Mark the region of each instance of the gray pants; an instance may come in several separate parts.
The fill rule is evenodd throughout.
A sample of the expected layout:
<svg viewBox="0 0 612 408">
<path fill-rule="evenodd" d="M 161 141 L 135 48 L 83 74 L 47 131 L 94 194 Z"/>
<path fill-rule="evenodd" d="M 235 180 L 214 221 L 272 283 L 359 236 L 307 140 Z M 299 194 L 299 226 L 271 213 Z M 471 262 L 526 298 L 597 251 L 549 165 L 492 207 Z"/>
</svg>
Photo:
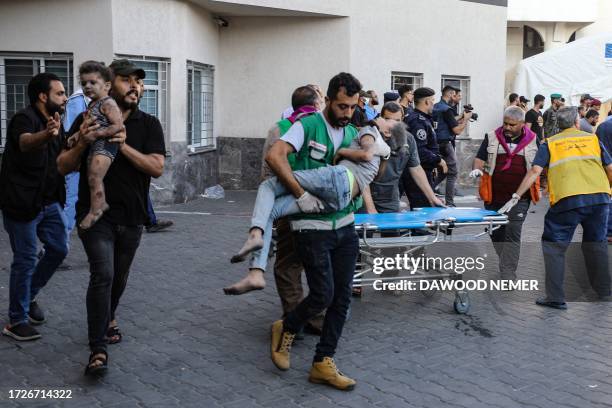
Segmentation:
<svg viewBox="0 0 612 408">
<path fill-rule="evenodd" d="M 454 206 L 455 187 L 457 178 L 458 170 L 457 159 L 455 149 L 451 142 L 443 142 L 439 144 L 440 154 L 447 164 L 448 170 L 447 174 L 443 174 L 440 170 L 434 184 L 436 188 L 440 183 L 446 179 L 445 196 L 445 203 L 448 205 Z"/>
<path fill-rule="evenodd" d="M 511 279 L 513 280 L 517 278 L 516 272 L 520 256 L 521 242 L 521 235 L 523 223 L 528 213 L 530 200 L 520 200 L 507 214 L 509 222 L 505 225 L 494 231 L 491 237 L 496 252 L 499 258 L 499 267 L 501 279 Z M 488 210 L 496 211 L 500 209 L 502 205 L 487 205 L 484 207 Z"/>
</svg>

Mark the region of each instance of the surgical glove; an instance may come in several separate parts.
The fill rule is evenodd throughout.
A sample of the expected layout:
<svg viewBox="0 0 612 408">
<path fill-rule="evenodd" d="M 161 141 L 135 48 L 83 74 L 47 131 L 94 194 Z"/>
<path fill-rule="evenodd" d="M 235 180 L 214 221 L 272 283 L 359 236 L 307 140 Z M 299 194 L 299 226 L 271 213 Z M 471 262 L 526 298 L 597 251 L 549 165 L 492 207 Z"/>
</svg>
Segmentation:
<svg viewBox="0 0 612 408">
<path fill-rule="evenodd" d="M 482 176 L 483 174 L 483 172 L 482 171 L 478 169 L 474 169 L 469 173 L 469 177 L 472 178 L 477 178 Z"/>
<path fill-rule="evenodd" d="M 320 199 L 306 191 L 305 190 L 304 194 L 297 199 L 296 202 L 298 206 L 303 213 L 320 213 L 324 208 L 323 202 Z"/>
<path fill-rule="evenodd" d="M 517 204 L 520 199 L 520 197 L 518 194 L 514 193 L 509 201 L 502 207 L 498 210 L 499 215 L 500 214 L 504 214 L 508 212 Z"/>
</svg>

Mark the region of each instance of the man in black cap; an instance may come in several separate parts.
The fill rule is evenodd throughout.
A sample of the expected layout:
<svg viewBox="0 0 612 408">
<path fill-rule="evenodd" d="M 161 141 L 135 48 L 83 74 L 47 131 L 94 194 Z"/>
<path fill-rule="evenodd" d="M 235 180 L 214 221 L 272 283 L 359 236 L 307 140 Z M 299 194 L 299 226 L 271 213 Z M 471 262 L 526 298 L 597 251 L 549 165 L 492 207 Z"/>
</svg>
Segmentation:
<svg viewBox="0 0 612 408">
<path fill-rule="evenodd" d="M 447 165 L 440 154 L 433 122 L 432 115 L 435 102 L 435 91 L 430 88 L 419 88 L 414 91 L 414 97 L 415 109 L 405 120 L 415 138 L 417 144 L 417 148 L 421 164 L 427 176 L 429 183 L 433 189 L 434 179 L 434 170 L 438 167 L 442 168 L 443 173 L 447 173 Z M 408 197 L 411 209 L 430 206 L 429 200 L 415 182 L 407 168 L 403 173 L 401 182 L 403 183 L 404 191 Z"/>
<path fill-rule="evenodd" d="M 90 264 L 90 280 L 87 295 L 88 335 L 91 353 L 85 374 L 101 374 L 106 371 L 108 358 L 107 344 L 119 343 L 122 337 L 115 320 L 115 311 L 126 285 L 130 267 L 141 238 L 143 226 L 147 221 L 147 197 L 151 177 L 160 177 L 163 171 L 165 155 L 164 135 L 158 119 L 139 110 L 138 105 L 143 90 L 142 83 L 146 73 L 127 60 L 115 60 L 110 66 L 114 75 L 112 82 L 111 94 L 123 114 L 125 139 L 121 140 L 119 151 L 104 180 L 107 201 L 110 208 L 94 226 L 86 230 L 78 230 Z M 88 152 L 95 128 L 90 120 L 85 120 L 81 114 L 70 128 L 71 139 L 75 141 L 71 148 L 65 147 L 58 159 L 58 169 L 63 175 L 80 168 L 81 175 L 80 179 L 79 198 L 76 209 L 77 219 L 81 219 L 89 210 L 89 198 L 86 173 Z"/>
<path fill-rule="evenodd" d="M 528 103 L 531 101 L 524 96 L 520 96 L 519 99 L 519 106 L 523 111 L 527 112 L 528 110 Z"/>
</svg>

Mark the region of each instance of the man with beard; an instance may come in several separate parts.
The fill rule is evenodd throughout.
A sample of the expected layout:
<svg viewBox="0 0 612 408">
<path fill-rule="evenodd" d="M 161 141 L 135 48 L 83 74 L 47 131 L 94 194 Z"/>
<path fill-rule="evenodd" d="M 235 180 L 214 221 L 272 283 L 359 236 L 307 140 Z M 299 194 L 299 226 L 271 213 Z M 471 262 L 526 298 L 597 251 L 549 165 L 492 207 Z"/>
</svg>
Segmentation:
<svg viewBox="0 0 612 408">
<path fill-rule="evenodd" d="M 101 374 L 106 371 L 108 359 L 107 344 L 118 343 L 122 337 L 115 320 L 115 312 L 126 285 L 131 264 L 140 242 L 143 226 L 147 220 L 147 196 L 151 177 L 160 177 L 163 171 L 165 156 L 164 136 L 160 122 L 154 117 L 139 110 L 138 104 L 142 91 L 140 81 L 146 73 L 127 60 L 115 60 L 110 66 L 114 74 L 112 82 L 111 94 L 122 112 L 125 129 L 115 136 L 121 147 L 103 182 L 110 208 L 94 226 L 87 230 L 78 230 L 90 264 L 90 279 L 87 295 L 88 335 L 91 353 L 85 374 Z M 85 216 L 90 206 L 87 184 L 87 158 L 95 127 L 89 119 L 85 120 L 81 114 L 72 126 L 70 134 L 74 134 L 77 141 L 73 147 L 62 151 L 58 160 L 59 171 L 65 174 L 80 167 L 81 174 L 77 207 L 77 221 Z"/>
<path fill-rule="evenodd" d="M 538 149 L 536 134 L 525 125 L 525 113 L 519 106 L 512 106 L 505 109 L 502 126 L 486 134 L 476 156 L 470 177 L 474 178 L 481 177 L 480 194 L 488 210 L 497 211 L 509 200 L 531 168 Z M 517 279 L 516 272 L 520 254 L 520 247 L 522 227 L 528 212 L 530 201 L 536 203 L 539 199 L 539 185 L 534 185 L 530 191 L 520 197 L 515 207 L 507 214 L 509 223 L 494 231 L 491 236 L 496 252 L 499 258 L 499 267 L 501 279 Z"/>
<path fill-rule="evenodd" d="M 291 220 L 291 227 L 295 234 L 296 247 L 298 255 L 303 264 L 309 285 L 309 294 L 284 319 L 274 322 L 271 329 L 271 356 L 274 363 L 282 371 L 290 368 L 290 349 L 295 336 L 311 318 L 327 309 L 320 340 L 317 346 L 309 378 L 311 382 L 328 384 L 339 389 L 346 390 L 354 388 L 355 381 L 338 371 L 333 359 L 343 328 L 351 298 L 351 287 L 359 248 L 357 235 L 354 228 L 354 211 L 362 205 L 357 199 L 340 211 L 326 214 L 299 214 Z M 295 178 L 293 171 L 319 168 L 333 164 L 337 151 L 350 145 L 358 131 L 349 124 L 358 102 L 361 83 L 349 73 L 340 73 L 331 79 L 328 87 L 325 111 L 299 119 L 272 147 L 266 157 L 266 161 L 278 178 L 296 198 L 300 198 L 304 204 L 309 200 L 314 212 L 318 199 L 304 190 Z M 296 153 L 290 165 L 288 157 Z"/>
<path fill-rule="evenodd" d="M 7 130 L 7 142 L 0 173 L 0 205 L 3 215 L 4 228 L 9 235 L 13 256 L 10 272 L 9 297 L 9 323 L 1 333 L 20 341 L 34 340 L 42 337 L 32 325 L 42 324 L 46 318 L 36 299 L 37 294 L 47 283 L 67 254 L 66 235 L 63 208 L 65 197 L 64 181 L 58 172 L 56 160 L 64 140 L 64 133 L 61 124 L 60 115 L 64 110 L 67 99 L 62 81 L 53 73 L 42 73 L 33 77 L 28 84 L 28 94 L 30 105 L 13 116 Z M 37 238 L 43 243 L 45 252 L 41 259 L 37 259 Z"/>
<path fill-rule="evenodd" d="M 534 104 L 533 108 L 529 110 L 526 114 L 525 120 L 526 120 L 525 126 L 531 130 L 536 133 L 538 146 L 543 140 L 543 126 L 544 122 L 542 113 L 541 111 L 544 104 L 545 98 L 542 94 L 537 94 L 534 98 Z"/>
</svg>

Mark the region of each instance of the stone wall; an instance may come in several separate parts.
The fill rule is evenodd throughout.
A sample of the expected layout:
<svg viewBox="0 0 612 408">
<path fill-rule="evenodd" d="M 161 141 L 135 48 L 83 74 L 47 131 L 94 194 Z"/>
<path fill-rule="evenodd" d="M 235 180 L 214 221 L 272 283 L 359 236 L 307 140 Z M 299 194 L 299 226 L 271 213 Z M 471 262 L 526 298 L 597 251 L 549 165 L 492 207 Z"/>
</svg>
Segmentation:
<svg viewBox="0 0 612 408">
<path fill-rule="evenodd" d="M 213 149 L 196 153 L 189 153 L 186 142 L 171 142 L 170 147 L 170 156 L 166 157 L 166 163 L 164 173 L 159 179 L 152 179 L 150 191 L 153 203 L 179 203 L 188 201 L 198 197 L 206 188 L 218 183 L 218 173 L 217 152 Z"/>
<path fill-rule="evenodd" d="M 257 189 L 260 182 L 261 165 L 263 146 L 266 139 L 263 138 L 217 137 L 217 144 L 218 176 L 219 183 L 223 188 L 231 190 L 242 190 Z"/>
<path fill-rule="evenodd" d="M 476 187 L 478 181 L 469 178 L 469 174 L 472 168 L 474 158 L 482 142 L 482 139 L 460 139 L 458 138 L 456 142 L 456 151 L 458 163 L 458 185 L 466 187 Z"/>
</svg>

